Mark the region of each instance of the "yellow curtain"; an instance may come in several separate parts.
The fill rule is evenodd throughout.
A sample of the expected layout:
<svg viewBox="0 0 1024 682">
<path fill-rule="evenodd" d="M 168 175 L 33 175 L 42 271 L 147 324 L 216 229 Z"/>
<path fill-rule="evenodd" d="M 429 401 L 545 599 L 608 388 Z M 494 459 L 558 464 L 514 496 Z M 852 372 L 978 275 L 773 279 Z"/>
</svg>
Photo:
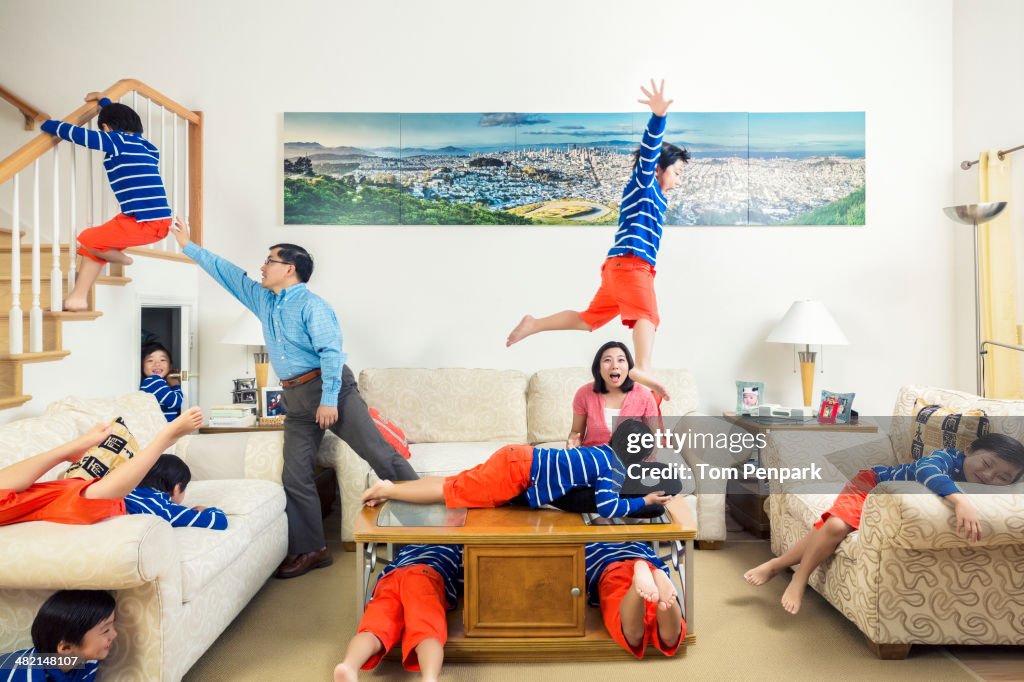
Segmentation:
<svg viewBox="0 0 1024 682">
<path fill-rule="evenodd" d="M 1011 203 L 996 220 L 979 226 L 979 254 L 981 329 L 981 339 L 1017 344 L 1017 283 L 1011 200 L 1012 174 L 1009 154 L 1000 160 L 995 149 L 979 155 L 979 202 L 1006 201 Z M 985 389 L 987 397 L 1004 398 L 1022 398 L 1021 363 L 1022 352 L 986 345 L 988 352 L 985 359 Z"/>
</svg>

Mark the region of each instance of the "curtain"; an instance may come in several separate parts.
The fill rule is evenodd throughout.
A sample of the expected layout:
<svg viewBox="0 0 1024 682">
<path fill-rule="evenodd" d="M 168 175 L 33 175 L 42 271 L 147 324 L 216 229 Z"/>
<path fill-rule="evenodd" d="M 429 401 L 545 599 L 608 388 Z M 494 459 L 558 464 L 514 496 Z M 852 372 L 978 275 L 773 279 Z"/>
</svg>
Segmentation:
<svg viewBox="0 0 1024 682">
<path fill-rule="evenodd" d="M 1006 201 L 1011 203 L 995 220 L 978 226 L 979 234 L 978 256 L 980 281 L 981 339 L 1017 344 L 1017 281 L 1012 216 L 1012 175 L 1010 155 L 1000 160 L 995 149 L 979 154 L 979 202 Z M 986 346 L 988 353 L 985 357 L 985 396 L 996 398 L 1022 398 L 1021 363 L 1023 352 L 992 346 Z"/>
</svg>

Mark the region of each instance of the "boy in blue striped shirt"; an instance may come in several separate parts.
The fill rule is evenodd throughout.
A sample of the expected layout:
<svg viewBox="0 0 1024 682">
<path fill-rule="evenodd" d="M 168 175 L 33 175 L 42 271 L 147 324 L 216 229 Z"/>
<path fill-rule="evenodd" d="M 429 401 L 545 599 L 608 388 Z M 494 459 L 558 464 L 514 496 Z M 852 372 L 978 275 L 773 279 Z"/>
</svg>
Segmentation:
<svg viewBox="0 0 1024 682">
<path fill-rule="evenodd" d="M 601 285 L 587 309 L 581 312 L 567 310 L 539 319 L 527 314 L 507 337 L 507 347 L 535 333 L 554 330 L 593 331 L 619 316 L 623 325 L 632 329 L 636 363 L 629 373 L 631 379 L 648 387 L 661 399 L 670 399 L 664 387 L 651 374 L 655 333 L 660 321 L 654 289 L 655 269 L 667 206 L 665 193 L 676 187 L 684 166 L 690 159 L 687 150 L 663 142 L 667 111 L 673 100 L 664 99 L 664 80 L 659 86 L 651 79 L 651 91 L 641 87 L 646 99 L 637 100 L 651 109 L 652 115 L 643 134 L 640 148 L 634 153 L 633 170 L 620 202 L 619 228 L 601 269 Z"/>
<path fill-rule="evenodd" d="M 877 466 L 862 470 L 843 488 L 832 507 L 815 523 L 815 528 L 784 554 L 745 572 L 744 577 L 750 585 L 761 586 L 784 568 L 799 564 L 781 600 L 785 610 L 792 614 L 798 613 L 808 580 L 815 568 L 831 555 L 846 536 L 859 528 L 862 511 L 869 493 L 877 484 L 888 481 L 915 481 L 924 485 L 933 493 L 952 502 L 955 511 L 957 532 L 970 543 L 977 542 L 982 537 L 980 521 L 975 507 L 955 483 L 962 482 L 999 486 L 1011 485 L 1024 475 L 1024 445 L 1006 434 L 988 434 L 973 441 L 965 452 L 950 448 L 935 451 L 913 462 L 892 466 Z"/>
<path fill-rule="evenodd" d="M 389 499 L 424 504 L 443 503 L 449 508 L 492 508 L 501 506 L 525 492 L 528 503 L 533 509 L 549 504 L 576 488 L 593 487 L 597 513 L 604 518 L 622 517 L 637 512 L 647 504 L 666 504 L 671 497 L 661 492 L 653 492 L 642 498 L 620 498 L 627 466 L 642 461 L 651 455 L 653 447 L 643 441 L 652 434 L 648 426 L 637 420 L 622 420 L 612 435 L 611 445 L 565 449 L 537 448 L 527 445 L 510 445 L 499 449 L 480 465 L 450 477 L 434 476 L 396 484 L 386 480 L 377 481 L 362 496 L 363 503 L 372 506 Z"/>
<path fill-rule="evenodd" d="M 626 650 L 638 658 L 642 658 L 649 643 L 668 657 L 674 655 L 682 641 L 686 629 L 676 591 L 667 566 L 654 552 L 648 544 L 643 542 L 622 542 L 618 543 L 590 543 L 585 546 L 585 571 L 587 588 L 590 602 L 600 606 L 604 623 L 609 635 Z"/>
<path fill-rule="evenodd" d="M 168 377 L 171 369 L 170 353 L 161 343 L 153 342 L 144 346 L 142 350 L 142 378 L 139 390 L 152 394 L 156 399 L 167 421 L 173 421 L 180 414 L 184 399 L 181 387 L 179 382 Z"/>
<path fill-rule="evenodd" d="M 186 488 L 191 479 L 191 473 L 187 464 L 174 454 L 162 454 L 138 486 L 124 498 L 126 514 L 149 514 L 159 516 L 167 521 L 174 527 L 191 527 L 218 530 L 225 530 L 228 526 L 227 516 L 220 508 L 199 506 L 190 508 L 182 504 Z"/>
<path fill-rule="evenodd" d="M 421 672 L 422 679 L 428 681 L 436 680 L 442 667 L 447 636 L 446 610 L 455 609 L 457 599 L 457 583 L 462 582 L 462 545 L 408 545 L 400 550 L 395 558 L 380 575 L 359 624 L 356 636 L 349 642 L 344 660 L 335 667 L 334 682 L 356 681 L 359 670 L 372 670 L 397 643 L 401 642 L 403 667 L 410 672 Z"/>
<path fill-rule="evenodd" d="M 103 164 L 112 190 L 122 212 L 106 223 L 82 231 L 78 236 L 78 255 L 82 257 L 75 286 L 64 302 L 64 310 L 81 311 L 88 309 L 88 295 L 105 262 L 132 264 L 131 257 L 121 252 L 124 248 L 142 246 L 159 241 L 167 235 L 171 222 L 171 212 L 159 168 L 159 150 L 142 136 L 143 126 L 137 112 L 125 105 L 112 102 L 98 93 L 90 93 L 84 100 L 97 101 L 101 109 L 97 120 L 98 132 L 56 120 L 48 120 L 41 125 L 42 131 L 78 145 L 105 153 Z"/>
</svg>

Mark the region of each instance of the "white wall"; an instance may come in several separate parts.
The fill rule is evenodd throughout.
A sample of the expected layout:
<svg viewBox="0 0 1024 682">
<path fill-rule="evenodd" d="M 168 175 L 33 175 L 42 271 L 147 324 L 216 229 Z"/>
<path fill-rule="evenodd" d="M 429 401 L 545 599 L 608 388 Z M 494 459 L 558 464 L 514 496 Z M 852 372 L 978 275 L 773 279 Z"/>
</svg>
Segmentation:
<svg viewBox="0 0 1024 682">
<path fill-rule="evenodd" d="M 1019 75 L 1024 65 L 1024 45 L 1016 33 L 1024 24 L 1024 4 L 1016 0 L 956 0 L 954 6 L 953 133 L 954 163 L 951 173 L 954 177 L 955 204 L 978 202 L 978 176 L 977 165 L 967 172 L 958 168 L 961 161 L 978 159 L 979 150 L 1001 150 L 1024 144 L 1024 90 L 1020 85 Z M 972 229 L 950 224 L 955 233 L 956 315 L 956 352 L 959 363 L 958 383 L 973 389 L 976 383 L 973 349 L 975 342 L 973 252 Z M 1013 196 L 1006 210 L 1011 212 L 1017 253 L 1019 319 L 1024 320 L 1024 149 L 1008 157 L 1015 166 Z"/>
<path fill-rule="evenodd" d="M 860 228 L 668 228 L 657 270 L 663 325 L 658 335 L 656 364 L 692 368 L 707 412 L 732 406 L 734 379 L 765 379 L 771 401 L 795 404 L 801 397 L 789 349 L 762 340 L 794 298 L 822 298 L 852 341 L 849 347 L 828 349 L 816 386 L 855 392 L 863 413 L 888 412 L 900 383 L 954 384 L 953 281 L 943 275 L 953 264 L 953 233 L 939 209 L 952 195 L 952 0 L 867 0 L 840 8 L 811 0 L 729 1 L 676 0 L 639 10 L 610 0 L 493 2 L 349 3 L 304 0 L 215 3 L 180 0 L 170 13 L 142 2 L 131 8 L 131 23 L 147 28 L 146 48 L 128 55 L 109 26 L 124 4 L 106 0 L 74 5 L 43 0 L 0 7 L 0 63 L 17 63 L 4 85 L 60 113 L 71 111 L 84 93 L 130 75 L 205 113 L 206 245 L 255 272 L 269 244 L 284 240 L 302 243 L 318 258 L 312 287 L 336 305 L 353 366 L 469 366 L 535 368 L 586 364 L 601 341 L 627 337 L 620 325 L 589 335 L 568 332 L 536 337 L 506 351 L 503 338 L 521 315 L 584 307 L 598 284 L 598 270 L 613 228 L 407 227 L 281 227 L 280 156 L 282 111 L 619 111 L 636 108 L 637 86 L 650 76 L 664 77 L 680 111 L 804 111 L 863 110 L 867 112 L 868 226 Z M 222 402 L 243 361 L 240 349 L 216 343 L 239 307 L 206 278 L 200 279 L 204 403 Z M 653 25 L 662 32 L 644 43 L 638 36 Z"/>
</svg>

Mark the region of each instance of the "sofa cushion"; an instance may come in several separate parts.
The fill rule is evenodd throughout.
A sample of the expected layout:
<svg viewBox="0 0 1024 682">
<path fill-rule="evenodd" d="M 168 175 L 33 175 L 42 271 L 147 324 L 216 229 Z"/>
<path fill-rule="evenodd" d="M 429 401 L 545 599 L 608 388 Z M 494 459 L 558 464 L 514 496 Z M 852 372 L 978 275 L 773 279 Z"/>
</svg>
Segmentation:
<svg viewBox="0 0 1024 682">
<path fill-rule="evenodd" d="M 988 433 L 990 429 L 990 421 L 982 410 L 973 409 L 957 412 L 939 405 L 928 405 L 920 399 L 915 406 L 913 432 L 909 456 L 913 460 L 917 460 L 935 451 L 950 448 L 965 451 L 975 439 Z"/>
<path fill-rule="evenodd" d="M 160 407 L 154 396 L 145 392 L 138 391 L 113 398 L 85 398 L 72 396 L 49 404 L 43 414 L 47 418 L 56 415 L 75 420 L 79 433 L 83 433 L 99 422 L 109 422 L 120 415 L 141 446 L 145 447 L 167 423 Z"/>
<path fill-rule="evenodd" d="M 412 455 L 410 462 L 416 472 L 421 475 L 447 476 L 455 474 L 484 462 L 493 453 L 509 443 L 505 441 L 485 442 L 418 443 L 409 445 Z"/>
<path fill-rule="evenodd" d="M 174 533 L 181 559 L 182 585 L 182 601 L 187 603 L 200 593 L 207 584 L 239 557 L 260 533 L 284 512 L 285 496 L 282 486 L 268 481 L 254 480 L 221 480 L 217 481 L 194 481 L 187 486 L 184 504 L 191 506 L 201 505 L 220 507 L 228 516 L 228 529 L 221 531 L 192 528 L 175 528 Z"/>
<path fill-rule="evenodd" d="M 111 432 L 105 440 L 86 451 L 79 460 L 71 464 L 60 477 L 64 478 L 79 478 L 88 480 L 105 476 L 112 470 L 135 456 L 140 450 L 138 443 L 122 418 L 118 417 L 111 425 Z"/>
<path fill-rule="evenodd" d="M 360 391 L 367 404 L 380 410 L 402 425 L 410 443 L 433 443 L 502 441 L 506 444 L 526 442 L 526 376 L 522 372 L 510 370 L 444 368 L 438 369 L 400 369 L 367 369 L 360 372 L 359 383 Z"/>
<path fill-rule="evenodd" d="M 50 414 L 42 416 L 18 420 L 0 427 L 0 467 L 4 467 L 53 448 L 76 438 L 83 432 L 79 427 L 79 422 L 71 414 Z M 63 461 L 39 479 L 42 481 L 53 480 L 68 467 Z"/>
</svg>

